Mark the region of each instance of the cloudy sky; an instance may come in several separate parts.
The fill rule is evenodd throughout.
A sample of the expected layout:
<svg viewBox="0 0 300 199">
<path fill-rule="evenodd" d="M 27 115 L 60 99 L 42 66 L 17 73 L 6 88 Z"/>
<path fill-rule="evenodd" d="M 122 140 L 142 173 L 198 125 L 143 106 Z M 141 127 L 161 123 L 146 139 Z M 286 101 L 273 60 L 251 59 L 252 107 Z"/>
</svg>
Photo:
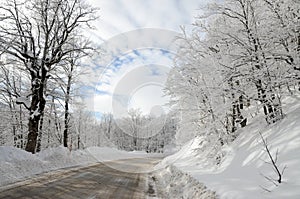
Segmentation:
<svg viewBox="0 0 300 199">
<path fill-rule="evenodd" d="M 90 32 L 90 38 L 102 48 L 104 52 L 94 60 L 95 68 L 94 73 L 94 78 L 98 85 L 92 89 L 93 96 L 89 103 L 91 109 L 98 113 L 113 112 L 114 114 L 124 115 L 131 108 L 140 108 L 143 113 L 159 114 L 163 111 L 167 111 L 167 107 L 163 105 L 168 102 L 168 98 L 163 96 L 163 87 L 167 77 L 168 72 L 172 66 L 172 59 L 176 51 L 174 44 L 174 38 L 180 31 L 180 25 L 189 26 L 193 21 L 193 17 L 199 13 L 198 9 L 202 7 L 206 4 L 207 0 L 88 0 L 92 5 L 100 8 L 99 13 L 100 17 L 95 23 L 96 29 Z"/>
</svg>

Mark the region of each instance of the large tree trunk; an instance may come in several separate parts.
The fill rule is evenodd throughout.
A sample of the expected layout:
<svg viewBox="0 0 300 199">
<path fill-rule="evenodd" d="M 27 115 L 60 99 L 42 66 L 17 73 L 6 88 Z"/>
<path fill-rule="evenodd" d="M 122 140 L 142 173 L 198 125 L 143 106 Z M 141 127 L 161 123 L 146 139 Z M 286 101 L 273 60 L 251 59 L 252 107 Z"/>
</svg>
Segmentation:
<svg viewBox="0 0 300 199">
<path fill-rule="evenodd" d="M 28 135 L 27 142 L 25 149 L 27 151 L 33 153 L 35 153 L 36 144 L 37 142 L 38 130 L 39 118 L 37 117 L 33 117 L 35 118 L 30 117 L 28 125 L 29 131 Z"/>
<path fill-rule="evenodd" d="M 42 69 L 42 78 L 38 79 L 33 73 L 31 78 L 32 82 L 32 96 L 31 103 L 29 120 L 28 127 L 28 131 L 29 131 L 26 145 L 25 150 L 32 153 L 35 153 L 37 143 L 37 139 L 39 130 L 39 126 L 41 117 L 43 114 L 46 102 L 44 98 L 44 90 L 46 83 L 46 71 Z"/>
<path fill-rule="evenodd" d="M 35 116 L 33 116 L 32 113 L 29 119 L 28 128 L 29 133 L 28 134 L 27 143 L 25 149 L 25 150 L 34 154 L 35 152 L 36 147 L 37 143 L 37 139 L 39 131 L 39 124 L 41 119 L 41 115 Z M 44 110 L 45 109 L 41 110 L 44 111 Z"/>
</svg>

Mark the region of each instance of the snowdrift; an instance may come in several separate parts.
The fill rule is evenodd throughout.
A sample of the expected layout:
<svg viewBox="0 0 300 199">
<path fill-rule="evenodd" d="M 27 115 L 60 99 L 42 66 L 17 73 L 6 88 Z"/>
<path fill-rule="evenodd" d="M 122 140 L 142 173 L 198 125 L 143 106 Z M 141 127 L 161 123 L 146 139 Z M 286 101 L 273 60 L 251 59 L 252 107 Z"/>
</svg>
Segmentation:
<svg viewBox="0 0 300 199">
<path fill-rule="evenodd" d="M 215 192 L 210 190 L 202 183 L 201 183 L 186 173 L 184 173 L 175 167 L 173 166 L 169 166 L 153 174 L 152 178 L 156 184 L 157 190 L 159 194 L 162 198 L 170 198 L 175 199 L 179 198 L 182 199 L 195 199 L 193 198 L 202 199 L 216 199 L 218 198 Z"/>
<path fill-rule="evenodd" d="M 66 148 L 62 146 L 55 148 L 49 148 L 37 154 L 32 154 L 27 152 L 23 150 L 12 147 L 8 147 L 0 146 L 0 186 L 6 185 L 11 183 L 25 179 L 41 173 L 59 169 L 64 168 L 75 166 L 86 166 L 90 164 L 114 160 L 133 158 L 140 158 L 147 157 L 160 156 L 163 154 L 148 154 L 144 152 L 127 152 L 118 150 L 113 148 L 105 147 L 90 147 L 84 150 L 70 151 Z"/>
<path fill-rule="evenodd" d="M 291 99 L 290 97 L 288 104 L 285 118 L 281 121 L 273 125 L 268 126 L 264 124 L 263 118 L 259 118 L 248 126 L 240 131 L 240 136 L 229 146 L 224 146 L 222 153 L 226 155 L 219 166 L 213 165 L 210 160 L 204 147 L 206 146 L 202 138 L 198 137 L 189 142 L 178 152 L 164 159 L 156 168 L 168 167 L 171 164 L 206 185 L 208 189 L 213 190 L 222 198 L 230 199 L 265 198 L 278 198 L 300 199 L 300 193 L 300 125 L 299 118 L 300 114 L 299 99 Z M 270 181 L 266 179 L 266 177 L 275 179 L 276 181 L 277 176 L 270 164 L 270 159 L 264 149 L 259 133 L 262 133 L 263 137 L 267 140 L 271 153 L 275 158 L 278 149 L 278 166 L 281 171 L 286 167 L 283 174 L 283 182 L 277 186 Z"/>
</svg>

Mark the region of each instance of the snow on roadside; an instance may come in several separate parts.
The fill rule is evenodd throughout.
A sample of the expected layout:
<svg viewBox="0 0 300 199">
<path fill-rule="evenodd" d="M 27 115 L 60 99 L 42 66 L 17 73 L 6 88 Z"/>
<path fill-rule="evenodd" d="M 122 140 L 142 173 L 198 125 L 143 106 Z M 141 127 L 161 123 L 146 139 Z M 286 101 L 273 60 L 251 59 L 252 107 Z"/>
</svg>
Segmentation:
<svg viewBox="0 0 300 199">
<path fill-rule="evenodd" d="M 14 148 L 15 147 L 0 146 L 0 186 L 2 186 L 22 180 L 30 177 L 34 175 L 63 168 L 75 166 L 86 166 L 93 163 L 115 160 L 133 158 L 151 157 L 156 156 L 161 156 L 161 154 L 149 154 L 141 152 L 130 152 L 120 151 L 116 149 L 105 147 L 90 147 L 84 150 L 79 150 L 70 152 L 66 147 L 60 146 L 56 148 L 49 148 L 37 154 L 32 154 L 20 149 Z"/>
<path fill-rule="evenodd" d="M 211 160 L 207 157 L 207 153 L 204 147 L 206 146 L 201 137 L 198 137 L 189 142 L 178 152 L 164 159 L 156 168 L 163 168 L 172 165 L 203 183 L 210 189 L 216 191 L 217 195 L 224 199 L 270 198 L 275 199 L 283 198 L 296 199 L 300 198 L 300 126 L 299 118 L 300 114 L 299 99 L 289 99 L 290 101 L 286 109 L 287 116 L 281 121 L 273 125 L 268 126 L 264 126 L 263 122 L 258 120 L 241 130 L 240 135 L 230 146 L 225 146 L 222 152 L 226 155 L 219 166 L 215 166 L 211 164 Z M 283 176 L 283 182 L 276 186 L 263 176 L 267 176 L 276 179 L 277 177 L 271 165 L 266 163 L 270 161 L 268 156 L 263 147 L 259 133 L 260 131 L 269 144 L 272 154 L 275 156 L 277 150 L 279 151 L 278 158 L 279 169 L 281 170 L 286 166 Z"/>
<path fill-rule="evenodd" d="M 90 147 L 85 150 L 93 157 L 94 160 L 102 162 L 104 161 L 108 161 L 120 159 L 138 158 L 151 157 L 161 157 L 165 156 L 164 154 L 160 153 L 155 154 L 151 153 L 147 153 L 142 151 L 134 151 L 130 152 L 122 151 L 112 148 L 106 147 Z"/>
<path fill-rule="evenodd" d="M 214 199 L 218 198 L 215 192 L 210 190 L 203 184 L 198 181 L 188 174 L 181 171 L 173 166 L 169 166 L 157 172 L 153 173 L 152 176 L 157 186 L 158 195 L 164 198 L 171 198 L 175 199 L 179 198 L 184 199 L 190 199 L 194 198 L 201 199 Z"/>
</svg>

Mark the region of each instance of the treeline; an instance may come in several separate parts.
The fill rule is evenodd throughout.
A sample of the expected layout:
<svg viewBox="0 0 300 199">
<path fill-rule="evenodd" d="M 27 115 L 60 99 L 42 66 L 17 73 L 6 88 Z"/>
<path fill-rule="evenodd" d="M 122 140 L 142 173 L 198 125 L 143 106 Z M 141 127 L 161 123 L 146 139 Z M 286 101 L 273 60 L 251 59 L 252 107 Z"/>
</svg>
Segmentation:
<svg viewBox="0 0 300 199">
<path fill-rule="evenodd" d="M 170 73 L 166 87 L 166 92 L 172 99 L 171 103 L 173 110 L 181 118 L 179 128 L 176 136 L 183 142 L 197 135 L 204 136 L 210 145 L 216 148 L 215 154 L 222 145 L 232 142 L 238 135 L 238 129 L 246 127 L 253 118 L 262 117 L 262 122 L 269 124 L 275 123 L 283 118 L 285 114 L 281 101 L 290 95 L 297 94 L 299 89 L 300 61 L 300 2 L 296 0 L 226 0 L 221 3 L 208 4 L 206 8 L 201 10 L 201 14 L 196 17 L 191 29 L 182 28 L 182 34 L 177 40 L 179 47 L 174 63 L 174 67 Z"/>
<path fill-rule="evenodd" d="M 177 120 L 173 118 L 169 115 L 163 115 L 155 117 L 148 115 L 142 115 L 140 111 L 131 109 L 126 117 L 114 119 L 112 114 L 104 114 L 101 119 L 100 128 L 102 132 L 109 141 L 115 146 L 119 149 L 129 151 L 145 151 L 150 153 L 155 152 L 155 153 L 159 152 L 161 153 L 165 151 L 165 148 L 175 144 L 175 136 L 177 125 Z"/>
<path fill-rule="evenodd" d="M 132 151 L 145 151 L 149 153 L 160 153 L 164 152 L 166 148 L 175 143 L 175 136 L 177 125 L 177 120 L 168 115 L 164 115 L 157 117 L 146 115 L 142 115 L 140 111 L 136 110 L 131 110 L 130 115 L 126 117 L 115 119 L 112 114 L 103 114 L 100 118 L 96 118 L 93 112 L 88 112 L 83 105 L 78 104 L 71 106 L 75 109 L 69 113 L 70 119 L 68 123 L 68 145 L 69 150 L 83 149 L 90 146 L 109 147 L 114 147 L 121 150 Z M 13 146 L 19 148 L 25 149 L 27 138 L 26 112 L 22 111 L 22 106 L 12 103 L 12 106 L 18 107 L 10 111 L 8 104 L 4 104 L 0 107 L 1 115 L 1 123 L 0 146 Z M 65 128 L 64 113 L 63 105 L 52 103 L 45 111 L 41 137 L 40 135 L 38 141 L 39 151 L 51 147 L 56 147 L 64 143 L 63 136 Z"/>
</svg>

